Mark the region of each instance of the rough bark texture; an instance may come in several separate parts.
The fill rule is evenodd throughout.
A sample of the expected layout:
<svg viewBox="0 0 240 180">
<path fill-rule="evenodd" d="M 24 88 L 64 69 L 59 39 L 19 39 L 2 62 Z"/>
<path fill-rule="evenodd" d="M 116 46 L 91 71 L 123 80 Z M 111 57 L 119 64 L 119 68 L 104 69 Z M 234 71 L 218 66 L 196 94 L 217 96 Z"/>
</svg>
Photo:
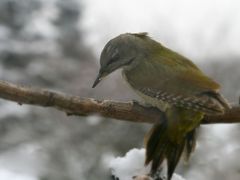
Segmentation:
<svg viewBox="0 0 240 180">
<path fill-rule="evenodd" d="M 109 100 L 105 100 L 101 101 L 88 98 L 81 98 L 77 96 L 67 95 L 62 93 L 46 90 L 16 85 L 6 82 L 0 80 L 0 98 L 16 102 L 21 105 L 24 104 L 35 105 L 45 107 L 52 107 L 64 112 L 68 115 L 87 116 L 96 114 L 104 117 L 127 121 L 142 123 L 152 123 L 161 122 L 162 117 L 163 113 L 156 108 L 146 107 L 142 106 L 137 103 L 129 102 L 118 102 Z M 202 124 L 223 123 L 240 123 L 240 106 L 235 106 L 223 115 L 219 116 L 206 116 L 202 122 Z"/>
</svg>

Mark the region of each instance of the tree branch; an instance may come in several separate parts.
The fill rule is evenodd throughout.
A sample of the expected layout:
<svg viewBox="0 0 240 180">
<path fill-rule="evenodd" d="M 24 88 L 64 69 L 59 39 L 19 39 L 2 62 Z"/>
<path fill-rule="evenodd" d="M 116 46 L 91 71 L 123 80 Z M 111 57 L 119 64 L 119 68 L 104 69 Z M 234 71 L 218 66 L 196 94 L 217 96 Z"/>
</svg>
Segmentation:
<svg viewBox="0 0 240 180">
<path fill-rule="evenodd" d="M 109 100 L 105 100 L 101 101 L 88 98 L 81 98 L 77 96 L 73 96 L 47 90 L 39 89 L 16 85 L 2 81 L 0 81 L 0 98 L 16 102 L 21 105 L 24 104 L 35 105 L 45 107 L 52 107 L 64 112 L 68 115 L 86 116 L 96 114 L 104 117 L 127 121 L 143 123 L 152 123 L 161 122 L 163 114 L 162 112 L 155 108 L 147 107 L 142 106 L 137 103 L 127 102 L 118 102 Z M 230 110 L 223 115 L 219 116 L 206 116 L 202 122 L 203 124 L 220 123 L 240 123 L 240 106 L 235 106 Z"/>
</svg>

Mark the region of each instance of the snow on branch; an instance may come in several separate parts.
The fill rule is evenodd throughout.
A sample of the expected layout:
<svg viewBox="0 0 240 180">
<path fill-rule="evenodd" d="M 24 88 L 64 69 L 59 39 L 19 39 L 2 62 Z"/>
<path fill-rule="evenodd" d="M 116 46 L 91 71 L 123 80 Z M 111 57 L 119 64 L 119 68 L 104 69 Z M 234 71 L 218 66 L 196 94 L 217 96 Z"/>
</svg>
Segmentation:
<svg viewBox="0 0 240 180">
<path fill-rule="evenodd" d="M 96 100 L 89 98 L 83 98 L 76 96 L 69 95 L 53 91 L 35 88 L 17 85 L 8 82 L 0 81 L 0 98 L 16 102 L 20 105 L 24 104 L 35 105 L 45 107 L 52 107 L 64 112 L 68 115 L 86 116 L 90 115 L 97 114 L 104 117 L 127 121 L 142 123 L 152 123 L 161 122 L 163 114 L 162 112 L 155 108 L 147 107 L 142 106 L 137 103 L 129 102 L 120 102 L 108 100 Z M 203 119 L 202 124 L 223 123 L 240 123 L 240 106 L 235 106 L 223 115 L 219 116 L 207 116 Z"/>
<path fill-rule="evenodd" d="M 151 177 L 147 175 L 150 170 L 150 166 L 144 166 L 145 154 L 145 149 L 139 149 L 133 148 L 135 149 L 131 149 L 129 152 L 128 151 L 124 157 L 119 157 L 113 158 L 109 160 L 107 165 L 111 170 L 112 176 L 113 174 L 114 179 L 119 180 L 162 180 L 166 179 L 164 169 L 160 169 L 156 174 L 155 176 L 157 177 Z M 183 177 L 177 174 L 174 174 L 172 180 L 185 180 Z"/>
</svg>

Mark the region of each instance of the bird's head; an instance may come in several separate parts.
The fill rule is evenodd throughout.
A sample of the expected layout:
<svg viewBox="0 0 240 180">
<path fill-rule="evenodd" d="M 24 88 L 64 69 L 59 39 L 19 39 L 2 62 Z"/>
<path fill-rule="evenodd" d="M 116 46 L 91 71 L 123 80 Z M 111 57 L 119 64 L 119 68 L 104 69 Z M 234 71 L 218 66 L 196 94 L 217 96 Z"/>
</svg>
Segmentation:
<svg viewBox="0 0 240 180">
<path fill-rule="evenodd" d="M 92 87 L 94 88 L 102 79 L 114 71 L 121 68 L 130 68 L 134 66 L 137 62 L 139 58 L 135 58 L 141 56 L 141 48 L 143 48 L 144 38 L 148 38 L 147 33 L 140 33 L 136 34 L 128 33 L 124 33 L 126 34 L 122 34 L 111 40 L 107 43 L 102 51 L 100 58 L 100 68 L 99 73 Z"/>
</svg>

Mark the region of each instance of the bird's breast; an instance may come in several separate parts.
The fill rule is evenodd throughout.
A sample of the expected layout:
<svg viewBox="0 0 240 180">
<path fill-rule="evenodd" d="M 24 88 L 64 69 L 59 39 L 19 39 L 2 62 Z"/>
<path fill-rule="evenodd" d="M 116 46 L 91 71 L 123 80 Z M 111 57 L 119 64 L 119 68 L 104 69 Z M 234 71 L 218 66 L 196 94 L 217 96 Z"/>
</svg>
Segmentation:
<svg viewBox="0 0 240 180">
<path fill-rule="evenodd" d="M 130 88 L 134 90 L 134 92 L 142 98 L 147 105 L 152 105 L 150 106 L 156 107 L 162 111 L 165 112 L 166 110 L 170 105 L 168 103 L 158 99 L 152 97 L 145 94 L 134 88 L 134 87 L 129 81 L 125 70 L 123 68 L 122 73 L 122 75 L 124 79 L 127 83 Z"/>
</svg>

